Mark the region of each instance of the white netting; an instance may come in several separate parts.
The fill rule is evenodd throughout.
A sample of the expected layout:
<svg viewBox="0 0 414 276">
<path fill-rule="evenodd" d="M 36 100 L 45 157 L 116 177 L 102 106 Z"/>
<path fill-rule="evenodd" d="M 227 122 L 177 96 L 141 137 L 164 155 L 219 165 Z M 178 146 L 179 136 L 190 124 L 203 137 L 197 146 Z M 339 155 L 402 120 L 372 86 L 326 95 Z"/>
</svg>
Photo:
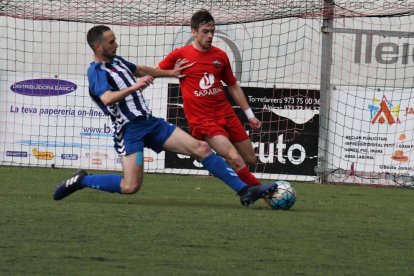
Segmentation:
<svg viewBox="0 0 414 276">
<path fill-rule="evenodd" d="M 326 1 L 308 0 L 299 1 L 283 0 L 258 0 L 240 1 L 236 0 L 186 1 L 114 0 L 110 1 L 106 0 L 34 0 L 30 1 L 12 0 L 1 0 L 0 5 L 0 15 L 37 20 L 60 20 L 82 22 L 129 25 L 188 25 L 191 14 L 201 8 L 208 8 L 215 17 L 217 24 L 225 24 L 258 21 L 290 17 L 314 18 L 323 16 L 340 17 L 379 16 L 409 15 L 414 12 L 414 2 L 394 0 L 390 1 L 348 1 L 344 0 L 336 1 L 326 8 Z"/>
<path fill-rule="evenodd" d="M 2 0 L 0 6 L 0 164 L 44 166 L 49 165 L 103 169 L 121 169 L 120 160 L 112 148 L 110 123 L 99 111 L 89 98 L 85 71 L 94 57 L 85 40 L 87 30 L 97 24 L 108 24 L 115 32 L 119 46 L 118 54 L 138 64 L 155 65 L 173 49 L 182 46 L 191 41 L 189 22 L 192 13 L 203 7 L 211 11 L 217 23 L 214 44 L 228 53 L 235 74 L 257 116 L 263 121 L 263 130 L 253 132 L 246 126 L 258 157 L 258 163 L 253 168 L 259 177 L 301 180 L 313 180 L 321 177 L 324 181 L 368 183 L 410 183 L 414 165 L 411 161 L 411 151 L 414 108 L 411 103 L 414 71 L 413 20 L 414 3 L 409 1 L 261 1 L 102 1 Z M 176 79 L 158 79 L 146 93 L 156 116 L 163 117 L 186 128 Z M 151 171 L 205 174 L 196 161 L 182 156 L 145 152 L 146 169 Z M 329 41 L 326 34 L 332 34 L 332 54 L 324 60 L 322 48 Z M 322 77 L 329 76 L 329 89 L 321 88 Z M 324 19 L 331 19 L 332 26 L 323 26 Z M 235 106 L 242 121 L 246 123 L 244 114 Z M 50 97 L 51 89 L 56 95 Z"/>
</svg>

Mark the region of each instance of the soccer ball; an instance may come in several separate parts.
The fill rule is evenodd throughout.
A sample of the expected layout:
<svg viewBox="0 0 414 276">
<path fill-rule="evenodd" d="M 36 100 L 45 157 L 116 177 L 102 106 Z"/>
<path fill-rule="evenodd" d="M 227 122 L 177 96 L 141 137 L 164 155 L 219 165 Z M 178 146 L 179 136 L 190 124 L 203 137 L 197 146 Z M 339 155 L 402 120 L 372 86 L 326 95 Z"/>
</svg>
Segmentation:
<svg viewBox="0 0 414 276">
<path fill-rule="evenodd" d="M 278 187 L 271 197 L 266 200 L 269 206 L 274 210 L 282 209 L 283 210 L 287 210 L 291 208 L 294 204 L 296 200 L 296 193 L 293 187 L 289 182 L 280 180 L 278 181 L 273 182 L 278 185 Z"/>
</svg>

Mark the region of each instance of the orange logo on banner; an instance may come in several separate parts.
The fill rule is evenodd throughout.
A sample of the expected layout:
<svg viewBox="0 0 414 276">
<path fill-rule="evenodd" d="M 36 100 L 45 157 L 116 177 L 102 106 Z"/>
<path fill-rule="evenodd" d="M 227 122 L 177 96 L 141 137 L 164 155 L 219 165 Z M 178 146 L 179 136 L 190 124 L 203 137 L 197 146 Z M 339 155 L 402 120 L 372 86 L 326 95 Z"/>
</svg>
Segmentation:
<svg viewBox="0 0 414 276">
<path fill-rule="evenodd" d="M 393 154 L 391 158 L 395 161 L 403 163 L 409 161 L 409 157 L 405 155 L 403 151 L 401 150 L 396 150 Z M 406 140 L 407 138 L 405 134 L 403 133 L 399 135 L 399 140 L 402 141 Z"/>
<path fill-rule="evenodd" d="M 388 104 L 385 98 L 384 97 L 380 104 L 378 110 L 372 119 L 372 124 L 373 124 L 378 121 L 378 122 L 382 124 L 386 121 L 387 121 L 389 125 L 391 125 L 397 122 L 392 114 L 392 112 L 388 105 Z M 399 106 L 396 107 L 399 108 Z M 398 115 L 398 110 L 397 113 Z"/>
<path fill-rule="evenodd" d="M 54 154 L 51 152 L 39 152 L 37 148 L 33 148 L 32 151 L 33 155 L 37 158 L 35 159 L 42 160 L 52 160 L 54 158 Z"/>
<path fill-rule="evenodd" d="M 393 155 L 392 158 L 395 161 L 402 162 L 400 163 L 407 162 L 409 160 L 408 156 L 404 155 L 404 152 L 401 150 L 396 150 Z"/>
</svg>

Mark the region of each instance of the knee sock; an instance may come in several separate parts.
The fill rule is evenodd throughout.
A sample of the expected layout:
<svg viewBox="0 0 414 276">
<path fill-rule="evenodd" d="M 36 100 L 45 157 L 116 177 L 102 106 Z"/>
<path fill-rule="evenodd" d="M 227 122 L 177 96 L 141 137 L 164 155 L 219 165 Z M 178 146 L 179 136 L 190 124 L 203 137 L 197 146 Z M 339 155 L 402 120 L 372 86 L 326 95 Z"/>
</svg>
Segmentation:
<svg viewBox="0 0 414 276">
<path fill-rule="evenodd" d="M 115 192 L 117 193 L 121 193 L 121 188 L 120 183 L 121 185 L 122 176 L 114 174 L 105 174 L 101 175 L 88 175 L 83 178 L 81 182 L 81 186 L 113 193 Z"/>
<path fill-rule="evenodd" d="M 236 172 L 240 179 L 248 185 L 251 186 L 260 185 L 261 183 L 250 171 L 247 166 L 246 166 L 241 169 L 237 171 Z"/>
<path fill-rule="evenodd" d="M 248 186 L 241 180 L 234 171 L 222 158 L 218 156 L 214 153 L 212 153 L 201 161 L 201 162 L 206 169 L 214 176 L 220 179 L 232 189 L 238 193 L 244 188 Z"/>
</svg>

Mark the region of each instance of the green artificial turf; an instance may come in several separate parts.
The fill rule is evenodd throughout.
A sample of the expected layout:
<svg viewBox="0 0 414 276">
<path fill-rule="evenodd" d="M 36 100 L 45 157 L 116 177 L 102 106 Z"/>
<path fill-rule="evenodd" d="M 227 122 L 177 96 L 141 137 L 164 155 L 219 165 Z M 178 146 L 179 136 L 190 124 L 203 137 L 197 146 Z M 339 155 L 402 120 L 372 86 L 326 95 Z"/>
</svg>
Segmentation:
<svg viewBox="0 0 414 276">
<path fill-rule="evenodd" d="M 0 275 L 414 275 L 414 189 L 367 187 L 340 185 L 324 185 L 309 183 L 293 183 L 297 193 L 297 203 L 288 211 L 270 210 L 262 199 L 248 208 L 241 206 L 235 193 L 215 178 L 158 174 L 147 174 L 140 192 L 133 195 L 121 195 L 86 189 L 79 191 L 59 202 L 53 201 L 52 196 L 55 186 L 70 175 L 74 170 L 43 168 L 0 167 Z"/>
</svg>

